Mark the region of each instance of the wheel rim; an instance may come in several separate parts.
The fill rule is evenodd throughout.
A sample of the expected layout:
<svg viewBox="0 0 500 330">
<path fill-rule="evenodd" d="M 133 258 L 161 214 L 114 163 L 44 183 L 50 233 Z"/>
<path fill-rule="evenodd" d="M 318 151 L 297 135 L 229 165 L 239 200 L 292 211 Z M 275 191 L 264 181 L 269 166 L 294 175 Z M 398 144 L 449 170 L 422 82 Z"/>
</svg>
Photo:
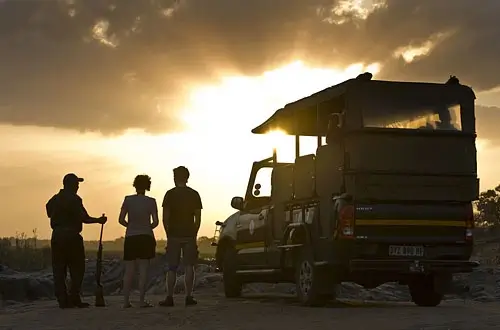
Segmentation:
<svg viewBox="0 0 500 330">
<path fill-rule="evenodd" d="M 299 285 L 301 292 L 304 296 L 307 296 L 312 286 L 312 282 L 313 270 L 311 264 L 307 261 L 303 261 L 301 264 L 300 268 L 299 277 Z"/>
</svg>

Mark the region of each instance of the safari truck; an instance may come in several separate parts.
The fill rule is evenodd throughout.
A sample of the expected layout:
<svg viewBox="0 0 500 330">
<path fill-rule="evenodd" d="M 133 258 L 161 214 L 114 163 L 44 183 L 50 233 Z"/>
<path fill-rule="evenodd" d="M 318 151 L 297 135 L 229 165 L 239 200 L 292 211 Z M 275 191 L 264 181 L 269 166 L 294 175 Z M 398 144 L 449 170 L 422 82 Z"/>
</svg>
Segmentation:
<svg viewBox="0 0 500 330">
<path fill-rule="evenodd" d="M 231 205 L 237 211 L 223 222 L 217 222 L 220 235 L 216 242 L 216 262 L 222 272 L 226 297 L 240 297 L 243 284 L 254 282 L 295 282 L 298 298 L 304 306 L 320 306 L 335 298 L 338 285 L 343 282 L 354 282 L 369 289 L 391 281 L 408 286 L 413 302 L 419 306 L 437 306 L 452 286 L 452 274 L 472 272 L 479 264 L 470 260 L 473 247 L 473 201 L 479 197 L 479 182 L 477 175 L 475 138 L 475 94 L 470 87 L 463 85 L 453 76 L 445 83 L 402 82 L 374 80 L 368 72 L 284 106 L 251 132 L 262 134 L 278 129 L 295 136 L 295 161 L 291 163 L 278 162 L 276 148 L 271 157 L 253 163 L 245 196 L 232 198 Z M 316 154 L 300 154 L 300 136 L 318 137 Z M 257 173 L 265 169 L 272 171 L 270 182 L 256 182 Z M 264 196 L 260 193 L 263 184 L 270 184 L 270 195 Z"/>
</svg>

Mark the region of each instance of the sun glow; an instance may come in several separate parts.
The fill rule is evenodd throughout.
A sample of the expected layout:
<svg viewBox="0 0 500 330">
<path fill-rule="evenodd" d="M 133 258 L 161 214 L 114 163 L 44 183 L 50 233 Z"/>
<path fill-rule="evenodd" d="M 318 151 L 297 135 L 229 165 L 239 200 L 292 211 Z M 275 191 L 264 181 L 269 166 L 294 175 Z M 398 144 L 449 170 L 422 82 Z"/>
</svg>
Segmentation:
<svg viewBox="0 0 500 330">
<path fill-rule="evenodd" d="M 377 63 L 366 66 L 362 64 L 354 64 L 343 70 L 331 69 L 309 68 L 302 61 L 297 61 L 290 64 L 274 70 L 265 72 L 259 76 L 248 77 L 240 76 L 221 77 L 220 84 L 211 86 L 193 86 L 192 92 L 190 96 L 190 105 L 185 109 L 183 118 L 191 132 L 214 134 L 215 129 L 222 129 L 221 134 L 225 134 L 243 129 L 249 130 L 266 119 L 276 110 L 286 104 L 353 77 L 365 71 L 369 71 L 375 74 L 380 70 Z"/>
<path fill-rule="evenodd" d="M 147 173 L 153 178 L 154 184 L 151 195 L 161 198 L 165 188 L 172 185 L 172 168 L 181 165 L 187 166 L 191 171 L 190 184 L 198 190 L 202 196 L 204 205 L 204 220 L 200 235 L 211 235 L 214 220 L 223 220 L 233 212 L 229 202 L 232 196 L 243 196 L 253 162 L 272 156 L 273 148 L 277 148 L 277 158 L 279 162 L 293 162 L 295 158 L 295 148 L 294 137 L 281 130 L 272 131 L 267 134 L 252 134 L 251 129 L 262 123 L 278 109 L 289 103 L 356 76 L 361 73 L 368 71 L 375 75 L 379 70 L 379 64 L 364 65 L 354 64 L 344 69 L 326 68 L 310 68 L 299 60 L 288 65 L 250 77 L 234 75 L 221 77 L 219 84 L 207 86 L 193 86 L 188 105 L 181 113 L 187 129 L 180 133 L 151 136 L 140 132 L 131 131 L 119 137 L 108 139 L 106 145 L 107 155 L 117 160 L 128 169 L 125 173 L 114 173 L 123 181 L 129 181 L 138 173 Z M 317 146 L 317 139 L 302 137 L 301 142 L 301 154 L 314 153 Z M 262 186 L 261 194 L 269 193 L 270 171 L 258 176 L 258 181 Z"/>
<path fill-rule="evenodd" d="M 272 130 L 266 133 L 265 135 L 269 142 L 269 144 L 272 148 L 276 148 L 283 144 L 284 140 L 288 137 L 287 136 L 286 132 L 282 130 L 276 129 L 277 130 Z"/>
<path fill-rule="evenodd" d="M 274 131 L 269 134 L 255 135 L 251 133 L 251 129 L 262 123 L 278 109 L 289 103 L 356 76 L 361 73 L 368 71 L 376 75 L 379 71 L 379 64 L 354 64 L 344 69 L 307 67 L 302 61 L 296 61 L 277 69 L 265 72 L 257 76 L 222 76 L 219 84 L 204 86 L 192 86 L 192 91 L 189 97 L 189 104 L 182 112 L 182 117 L 187 128 L 185 132 L 165 135 L 140 137 L 137 132 L 131 132 L 119 138 L 110 140 L 108 149 L 115 155 L 122 154 L 121 161 L 141 171 L 146 170 L 152 172 L 152 167 L 163 168 L 182 162 L 187 166 L 194 166 L 210 177 L 224 178 L 231 173 L 241 175 L 241 170 L 248 171 L 253 161 L 271 156 L 273 148 L 277 148 L 278 162 L 293 162 L 295 158 L 295 147 L 294 138 L 282 131 Z M 301 153 L 314 153 L 317 145 L 316 138 L 301 137 Z M 217 160 L 229 161 L 231 166 L 219 166 Z"/>
<path fill-rule="evenodd" d="M 189 106 L 185 109 L 183 118 L 188 128 L 186 137 L 202 139 L 201 143 L 207 146 L 199 157 L 210 159 L 214 149 L 226 148 L 237 151 L 241 157 L 243 154 L 259 158 L 267 157 L 275 146 L 278 150 L 278 157 L 280 161 L 293 161 L 295 153 L 293 137 L 287 136 L 285 132 L 275 132 L 263 135 L 252 135 L 250 130 L 264 121 L 278 109 L 289 103 L 356 76 L 361 73 L 368 71 L 376 75 L 379 71 L 380 67 L 378 63 L 368 65 L 360 64 L 354 64 L 344 69 L 326 68 L 312 68 L 307 66 L 301 61 L 297 61 L 277 69 L 265 72 L 261 75 L 248 77 L 238 76 L 221 77 L 219 85 L 193 87 Z M 308 152 L 314 152 L 316 147 L 316 138 L 301 138 L 301 151 Z M 246 168 L 247 164 L 240 164 Z"/>
</svg>

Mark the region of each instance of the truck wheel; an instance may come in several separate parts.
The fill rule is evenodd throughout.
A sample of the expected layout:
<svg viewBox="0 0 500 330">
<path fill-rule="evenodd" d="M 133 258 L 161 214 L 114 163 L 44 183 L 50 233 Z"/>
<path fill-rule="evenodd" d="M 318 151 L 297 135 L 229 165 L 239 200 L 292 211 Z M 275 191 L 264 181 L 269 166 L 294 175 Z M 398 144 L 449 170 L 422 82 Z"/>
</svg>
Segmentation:
<svg viewBox="0 0 500 330">
<path fill-rule="evenodd" d="M 433 276 L 426 276 L 415 280 L 409 284 L 409 288 L 411 296 L 413 301 L 417 306 L 426 307 L 434 307 L 438 306 L 441 302 L 443 298 L 443 294 L 436 291 L 434 285 L 434 280 Z"/>
<path fill-rule="evenodd" d="M 228 298 L 233 298 L 241 296 L 242 284 L 239 279 L 236 273 L 237 265 L 237 260 L 236 256 L 237 254 L 236 250 L 232 246 L 225 251 L 223 259 L 223 281 L 225 296 Z"/>
<path fill-rule="evenodd" d="M 301 304 L 305 306 L 311 306 L 318 307 L 326 305 L 328 301 L 334 298 L 333 290 L 326 290 L 329 286 L 333 286 L 333 278 L 330 278 L 328 270 L 326 268 L 314 266 L 314 260 L 312 252 L 310 249 L 305 248 L 300 251 L 295 260 L 295 279 L 297 296 Z"/>
</svg>

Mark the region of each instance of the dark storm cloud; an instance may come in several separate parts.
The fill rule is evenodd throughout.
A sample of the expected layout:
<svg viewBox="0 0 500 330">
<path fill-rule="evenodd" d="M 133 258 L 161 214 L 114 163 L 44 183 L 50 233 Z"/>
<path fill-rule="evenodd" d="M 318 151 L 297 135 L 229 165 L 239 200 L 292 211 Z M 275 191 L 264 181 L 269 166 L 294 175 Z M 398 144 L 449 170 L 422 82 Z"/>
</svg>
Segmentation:
<svg viewBox="0 0 500 330">
<path fill-rule="evenodd" d="M 107 133 L 133 127 L 156 131 L 172 130 L 180 125 L 176 112 L 186 100 L 189 83 L 213 81 L 219 68 L 236 70 L 243 74 L 255 74 L 292 59 L 301 58 L 315 65 L 346 65 L 356 62 L 381 62 L 383 69 L 381 76 L 385 78 L 444 81 L 450 74 L 458 75 L 462 82 L 473 86 L 477 91 L 490 89 L 500 84 L 495 66 L 500 54 L 499 31 L 495 22 L 500 3 L 495 0 L 443 0 L 439 1 L 417 0 L 391 0 L 364 19 L 365 14 L 339 10 L 340 1 L 324 0 L 187 0 L 183 1 L 139 0 L 79 0 L 53 1 L 7 0 L 0 3 L 0 122 L 74 128 L 82 130 L 98 130 Z M 428 55 L 416 58 L 409 64 L 394 56 L 395 49 L 410 45 L 417 46 L 440 34 L 444 36 Z"/>
</svg>

